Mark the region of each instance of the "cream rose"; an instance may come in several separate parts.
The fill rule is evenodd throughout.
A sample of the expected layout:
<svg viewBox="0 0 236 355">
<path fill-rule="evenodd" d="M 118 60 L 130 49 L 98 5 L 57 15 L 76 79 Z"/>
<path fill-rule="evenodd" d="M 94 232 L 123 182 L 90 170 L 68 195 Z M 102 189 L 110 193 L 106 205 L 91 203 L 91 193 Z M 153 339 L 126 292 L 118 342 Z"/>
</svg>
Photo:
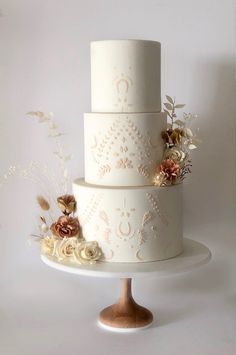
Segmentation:
<svg viewBox="0 0 236 355">
<path fill-rule="evenodd" d="M 164 155 L 164 159 L 170 159 L 174 161 L 177 164 L 181 166 L 183 165 L 186 158 L 186 153 L 180 149 L 176 147 L 172 147 L 165 150 Z"/>
<path fill-rule="evenodd" d="M 62 240 L 57 240 L 56 246 L 55 249 L 56 249 L 55 251 L 56 255 L 59 260 L 70 259 L 70 260 L 74 259 L 74 251 L 76 246 L 78 242 L 78 240 L 76 237 L 73 237 L 69 238 L 65 238 Z"/>
<path fill-rule="evenodd" d="M 55 252 L 55 243 L 56 241 L 54 237 L 52 236 L 47 236 L 41 240 L 41 253 L 46 255 L 53 256 Z"/>
<path fill-rule="evenodd" d="M 102 251 L 97 242 L 95 241 L 88 242 L 84 241 L 85 242 L 82 242 L 76 246 L 74 254 L 76 259 L 78 263 L 83 264 L 93 264 L 102 257 Z"/>
</svg>

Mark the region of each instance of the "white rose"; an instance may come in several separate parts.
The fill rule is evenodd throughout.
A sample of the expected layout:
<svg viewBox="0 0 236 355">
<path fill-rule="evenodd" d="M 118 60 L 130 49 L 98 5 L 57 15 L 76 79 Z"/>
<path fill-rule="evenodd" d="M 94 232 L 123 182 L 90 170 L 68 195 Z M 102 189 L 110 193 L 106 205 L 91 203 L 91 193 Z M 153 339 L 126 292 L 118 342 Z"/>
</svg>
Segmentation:
<svg viewBox="0 0 236 355">
<path fill-rule="evenodd" d="M 53 256 L 55 251 L 55 243 L 56 241 L 54 237 L 52 236 L 45 236 L 41 241 L 41 253 L 46 255 Z"/>
<path fill-rule="evenodd" d="M 176 164 L 181 165 L 179 166 L 183 165 L 187 155 L 186 154 L 185 152 L 180 149 L 176 147 L 172 147 L 165 150 L 164 155 L 164 159 L 169 159 L 173 160 Z"/>
<path fill-rule="evenodd" d="M 76 246 L 74 254 L 77 261 L 78 262 L 81 264 L 93 264 L 102 257 L 102 251 L 97 242 L 95 241 L 90 241 L 88 242 L 84 241 L 82 242 Z"/>
<path fill-rule="evenodd" d="M 56 257 L 60 260 L 68 259 L 69 260 L 74 259 L 74 251 L 78 241 L 77 237 L 72 237 L 70 238 L 64 238 L 61 240 L 57 240 L 56 247 L 56 252 L 55 250 Z"/>
</svg>

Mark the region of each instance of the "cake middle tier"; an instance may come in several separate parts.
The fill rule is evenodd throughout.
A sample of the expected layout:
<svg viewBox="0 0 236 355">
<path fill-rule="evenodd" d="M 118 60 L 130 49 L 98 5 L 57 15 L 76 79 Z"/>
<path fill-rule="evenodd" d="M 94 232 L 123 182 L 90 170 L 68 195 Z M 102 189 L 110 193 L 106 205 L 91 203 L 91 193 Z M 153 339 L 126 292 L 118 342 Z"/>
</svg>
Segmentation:
<svg viewBox="0 0 236 355">
<path fill-rule="evenodd" d="M 161 136 L 161 132 L 166 130 L 167 120 L 166 113 L 87 113 L 84 116 L 85 154 L 85 181 L 92 184 L 111 186 L 132 186 L 153 185 L 153 179 L 156 167 L 160 164 L 163 156 L 164 145 Z"/>
</svg>

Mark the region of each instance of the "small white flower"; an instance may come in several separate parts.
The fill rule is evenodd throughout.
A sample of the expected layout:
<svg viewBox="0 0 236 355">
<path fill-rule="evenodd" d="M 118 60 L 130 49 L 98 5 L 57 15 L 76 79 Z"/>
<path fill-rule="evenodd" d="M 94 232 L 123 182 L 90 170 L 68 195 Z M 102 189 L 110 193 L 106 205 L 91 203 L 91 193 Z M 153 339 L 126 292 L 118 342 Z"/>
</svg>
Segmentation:
<svg viewBox="0 0 236 355">
<path fill-rule="evenodd" d="M 193 135 L 193 134 L 190 128 L 186 128 L 185 132 L 187 137 L 189 138 L 194 136 Z"/>
<path fill-rule="evenodd" d="M 50 118 L 53 118 L 54 117 L 54 113 L 53 112 L 49 112 L 49 114 L 48 114 Z"/>
<path fill-rule="evenodd" d="M 46 223 L 43 223 L 40 227 L 40 228 L 43 233 L 47 233 L 49 229 L 49 228 Z"/>
<path fill-rule="evenodd" d="M 198 147 L 196 145 L 191 143 L 191 144 L 188 145 L 188 148 L 191 150 L 195 149 Z"/>
</svg>

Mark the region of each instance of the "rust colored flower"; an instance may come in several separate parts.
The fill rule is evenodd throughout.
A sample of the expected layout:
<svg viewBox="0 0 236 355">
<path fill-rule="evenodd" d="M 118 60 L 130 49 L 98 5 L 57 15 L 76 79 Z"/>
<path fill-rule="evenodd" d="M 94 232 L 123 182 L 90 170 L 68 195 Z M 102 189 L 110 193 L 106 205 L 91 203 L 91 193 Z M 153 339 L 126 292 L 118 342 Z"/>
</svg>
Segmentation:
<svg viewBox="0 0 236 355">
<path fill-rule="evenodd" d="M 68 215 L 75 211 L 76 206 L 76 202 L 74 196 L 72 195 L 64 195 L 57 198 L 57 200 L 58 207 L 59 207 L 63 214 Z"/>
<path fill-rule="evenodd" d="M 53 234 L 54 235 L 61 238 L 67 238 L 74 237 L 78 235 L 80 230 L 80 226 L 79 222 L 77 218 L 70 217 L 68 216 L 61 216 L 58 220 L 58 221 L 52 224 L 50 228 Z"/>
<path fill-rule="evenodd" d="M 178 177 L 180 173 L 180 166 L 177 164 L 171 159 L 167 159 L 163 160 L 160 166 L 159 171 L 160 173 L 164 174 L 166 180 L 172 183 L 174 183 Z"/>
<path fill-rule="evenodd" d="M 180 143 L 183 136 L 184 138 L 185 134 L 185 131 L 182 129 L 177 128 L 173 129 L 171 128 L 164 131 L 161 134 L 161 135 L 164 142 L 170 145 L 175 145 Z"/>
</svg>

